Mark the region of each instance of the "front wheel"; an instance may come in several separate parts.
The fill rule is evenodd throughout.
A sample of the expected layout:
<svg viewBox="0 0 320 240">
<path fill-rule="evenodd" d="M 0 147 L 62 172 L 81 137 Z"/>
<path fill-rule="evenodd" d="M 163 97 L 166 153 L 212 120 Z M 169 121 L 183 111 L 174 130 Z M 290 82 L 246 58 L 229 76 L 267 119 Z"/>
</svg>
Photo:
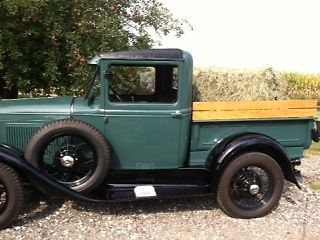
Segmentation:
<svg viewBox="0 0 320 240">
<path fill-rule="evenodd" d="M 16 172 L 10 167 L 0 162 L 0 229 L 5 228 L 10 225 L 13 220 L 17 217 L 21 209 L 23 201 L 23 194 L 22 185 L 18 176 Z"/>
<path fill-rule="evenodd" d="M 88 193 L 100 185 L 105 178 L 108 172 L 110 164 L 110 159 L 109 146 L 105 139 L 97 129 L 90 125 L 84 122 L 70 119 L 71 120 L 60 120 L 52 122 L 46 125 L 37 132 L 30 141 L 25 153 L 25 157 L 32 165 L 41 170 L 47 175 L 74 190 L 83 193 Z M 42 185 L 37 180 L 30 177 L 30 180 L 37 186 Z"/>
<path fill-rule="evenodd" d="M 255 218 L 264 216 L 276 208 L 282 193 L 284 180 L 282 170 L 276 161 L 268 155 L 258 152 L 248 152 L 237 157 L 226 167 L 219 181 L 217 191 L 217 199 L 220 206 L 225 213 L 232 217 L 241 218 Z"/>
</svg>

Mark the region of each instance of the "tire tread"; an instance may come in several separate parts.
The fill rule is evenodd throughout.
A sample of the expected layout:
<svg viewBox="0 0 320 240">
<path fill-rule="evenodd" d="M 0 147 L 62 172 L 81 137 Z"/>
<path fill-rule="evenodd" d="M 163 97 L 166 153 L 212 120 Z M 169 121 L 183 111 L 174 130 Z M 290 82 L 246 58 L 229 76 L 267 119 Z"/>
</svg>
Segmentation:
<svg viewBox="0 0 320 240">
<path fill-rule="evenodd" d="M 270 156 L 260 152 L 248 152 L 234 158 L 225 168 L 223 171 L 222 175 L 220 177 L 217 189 L 217 201 L 219 205 L 220 208 L 228 215 L 232 217 L 241 218 L 255 218 L 262 217 L 270 213 L 276 209 L 278 205 L 279 204 L 275 204 L 270 208 L 266 211 L 260 214 L 254 216 L 250 215 L 246 215 L 236 214 L 228 209 L 225 204 L 224 202 L 226 197 L 222 194 L 224 190 L 222 185 L 221 183 L 224 177 L 224 174 L 229 172 L 233 169 L 237 167 L 238 164 L 242 161 L 252 157 L 253 154 L 257 155 L 261 157 L 266 155 L 269 159 L 270 157 L 269 161 L 273 161 L 272 163 L 276 169 L 277 173 L 279 176 L 280 180 L 282 183 L 279 187 L 280 187 L 279 191 L 282 193 L 283 189 L 283 185 L 284 177 L 282 170 L 278 163 Z M 281 193 L 280 196 L 276 197 L 275 202 L 279 202 L 280 197 L 281 197 Z M 260 161 L 267 161 L 265 160 L 261 160 L 260 158 Z"/>
<path fill-rule="evenodd" d="M 38 164 L 37 159 L 32 158 L 33 153 L 35 148 L 37 148 L 39 140 L 43 139 L 48 134 L 53 131 L 61 132 L 64 129 L 80 129 L 90 133 L 91 136 L 99 141 L 100 143 L 98 147 L 104 154 L 103 158 L 104 163 L 100 165 L 99 170 L 101 173 L 101 175 L 97 176 L 95 182 L 91 184 L 88 188 L 84 186 L 83 188 L 77 186 L 72 189 L 83 193 L 87 193 L 91 191 L 99 185 L 100 185 L 105 178 L 110 167 L 110 159 L 111 157 L 110 152 L 109 145 L 107 141 L 103 135 L 93 126 L 83 121 L 71 119 L 63 119 L 51 122 L 50 122 L 43 126 L 31 139 L 28 144 L 27 148 L 25 152 L 25 156 L 26 160 L 36 167 L 39 168 Z M 36 186 L 38 183 L 36 179 L 30 178 L 31 182 Z M 44 190 L 40 188 L 40 190 Z"/>
<path fill-rule="evenodd" d="M 10 185 L 14 187 L 15 195 L 15 199 L 10 201 L 14 201 L 14 206 L 11 213 L 7 217 L 6 219 L 2 219 L 3 216 L 0 215 L 0 229 L 3 229 L 9 226 L 18 216 L 21 210 L 24 201 L 23 190 L 21 181 L 18 175 L 14 169 L 5 164 L 1 162 L 0 163 L 0 171 L 4 171 L 5 174 L 9 177 L 11 181 Z"/>
</svg>

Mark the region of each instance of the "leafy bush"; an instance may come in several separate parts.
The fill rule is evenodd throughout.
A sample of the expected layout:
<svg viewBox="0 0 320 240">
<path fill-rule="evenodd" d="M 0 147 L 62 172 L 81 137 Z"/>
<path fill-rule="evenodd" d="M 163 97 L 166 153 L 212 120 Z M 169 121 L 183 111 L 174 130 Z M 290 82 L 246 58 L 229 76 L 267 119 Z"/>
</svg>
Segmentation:
<svg viewBox="0 0 320 240">
<path fill-rule="evenodd" d="M 193 101 L 228 101 L 251 100 L 264 100 L 287 99 L 287 83 L 286 79 L 283 79 L 281 74 L 270 68 L 260 71 L 229 70 L 210 68 L 205 69 L 203 68 L 195 68 L 194 72 Z"/>
</svg>

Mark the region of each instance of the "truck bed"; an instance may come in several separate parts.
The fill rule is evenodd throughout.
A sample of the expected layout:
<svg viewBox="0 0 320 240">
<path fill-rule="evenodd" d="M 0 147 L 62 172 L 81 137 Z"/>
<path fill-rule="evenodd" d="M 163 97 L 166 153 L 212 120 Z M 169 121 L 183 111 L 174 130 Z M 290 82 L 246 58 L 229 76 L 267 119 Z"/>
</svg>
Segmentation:
<svg viewBox="0 0 320 240">
<path fill-rule="evenodd" d="M 223 120 L 255 119 L 268 119 L 291 118 L 315 118 L 317 113 L 317 100 L 277 100 L 273 101 L 250 101 L 228 102 L 193 102 L 193 115 L 192 120 L 196 122 Z"/>
</svg>

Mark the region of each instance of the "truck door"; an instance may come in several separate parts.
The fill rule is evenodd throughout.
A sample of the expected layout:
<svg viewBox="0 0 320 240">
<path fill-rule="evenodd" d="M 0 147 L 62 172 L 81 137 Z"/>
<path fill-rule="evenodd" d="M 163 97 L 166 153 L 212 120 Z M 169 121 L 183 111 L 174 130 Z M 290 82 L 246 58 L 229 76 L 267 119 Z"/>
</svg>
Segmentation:
<svg viewBox="0 0 320 240">
<path fill-rule="evenodd" d="M 181 152 L 181 139 L 186 139 L 186 131 L 182 130 L 182 125 L 184 121 L 188 122 L 190 118 L 190 111 L 183 111 L 180 106 L 179 97 L 181 94 L 179 91 L 179 81 L 181 77 L 179 73 L 179 64 L 147 63 L 125 63 L 115 63 L 107 65 L 106 82 L 106 94 L 105 115 L 106 121 L 105 134 L 112 148 L 113 156 L 112 169 L 160 169 L 181 167 L 185 158 L 184 153 Z"/>
</svg>

